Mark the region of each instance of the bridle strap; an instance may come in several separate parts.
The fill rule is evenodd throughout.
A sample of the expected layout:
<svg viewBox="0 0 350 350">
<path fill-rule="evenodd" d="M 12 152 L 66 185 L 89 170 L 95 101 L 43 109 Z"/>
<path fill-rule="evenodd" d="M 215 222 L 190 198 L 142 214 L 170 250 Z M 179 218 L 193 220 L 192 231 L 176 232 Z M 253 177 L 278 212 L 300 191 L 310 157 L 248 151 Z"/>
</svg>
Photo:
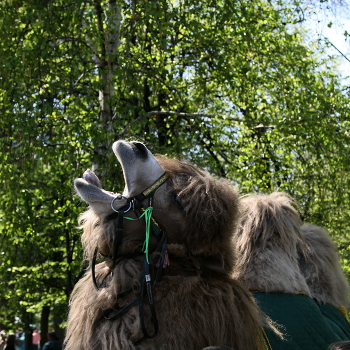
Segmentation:
<svg viewBox="0 0 350 350">
<path fill-rule="evenodd" d="M 118 313 L 111 317 L 109 317 L 109 312 L 110 314 L 111 310 L 106 310 L 103 312 L 105 320 L 113 321 L 126 314 L 131 309 L 139 304 L 141 300 L 139 297 L 138 299 L 136 299 L 131 303 L 125 307 L 120 311 Z"/>
<path fill-rule="evenodd" d="M 114 239 L 114 247 L 112 259 L 112 266 L 111 271 L 113 271 L 117 257 L 117 251 L 122 240 L 123 232 L 123 219 L 126 207 L 122 207 L 118 212 L 115 212 L 107 216 L 108 220 L 117 218 L 117 222 L 116 235 Z M 100 289 L 97 283 L 96 275 L 95 273 L 95 269 L 98 251 L 98 247 L 96 247 L 94 251 L 93 257 L 91 263 L 92 274 L 92 278 L 94 286 L 97 291 Z"/>
<path fill-rule="evenodd" d="M 116 314 L 112 316 L 109 316 L 112 310 L 106 310 L 103 312 L 104 318 L 110 321 L 114 321 L 119 318 L 125 315 L 129 311 L 136 306 L 139 305 L 139 309 L 141 328 L 145 339 L 146 338 L 153 338 L 157 336 L 159 329 L 159 325 L 155 307 L 154 299 L 153 294 L 153 289 L 160 278 L 162 270 L 164 266 L 165 253 L 166 249 L 166 236 L 163 232 L 162 238 L 159 243 L 161 246 L 161 254 L 162 260 L 158 263 L 158 267 L 155 279 L 152 286 L 152 283 L 148 264 L 146 258 L 144 258 L 142 274 L 141 279 L 141 288 L 140 297 L 136 299 L 121 310 Z M 147 297 L 149 306 L 151 313 L 151 321 L 154 326 L 154 332 L 150 335 L 147 330 L 145 325 L 144 306 L 145 298 Z M 133 291 L 132 287 L 127 290 L 117 295 L 117 298 L 124 296 Z"/>
<path fill-rule="evenodd" d="M 99 288 L 97 284 L 96 276 L 95 271 L 96 262 L 98 251 L 98 247 L 96 247 L 94 251 L 94 252 L 91 264 L 92 278 L 93 283 L 96 290 L 97 290 L 98 292 Z"/>
<path fill-rule="evenodd" d="M 145 256 L 143 264 L 141 280 L 141 290 L 140 297 L 136 299 L 113 316 L 109 316 L 112 310 L 106 310 L 103 312 L 105 319 L 113 321 L 121 317 L 134 307 L 139 305 L 139 309 L 142 331 L 145 338 L 153 338 L 157 336 L 159 328 L 154 302 L 153 293 L 153 289 L 160 278 L 163 270 L 166 253 L 167 239 L 165 232 L 161 230 L 155 220 L 151 217 L 150 225 L 152 231 L 158 239 L 158 244 L 155 252 L 159 252 L 161 257 L 161 261 L 157 263 L 157 272 L 152 286 L 149 264 Z M 155 192 L 169 177 L 169 173 L 164 173 L 148 188 L 140 194 L 131 198 L 127 198 L 128 205 L 116 211 L 113 204 L 117 197 L 112 199 L 111 206 L 114 212 L 106 217 L 106 221 L 117 219 L 117 223 L 116 234 L 114 240 L 114 246 L 111 270 L 112 274 L 116 263 L 118 249 L 122 241 L 123 233 L 123 227 L 124 213 L 130 210 L 132 204 L 134 210 L 138 209 L 143 211 L 147 210 L 142 206 L 141 202 L 148 198 L 148 207 L 151 207 L 153 196 Z M 150 335 L 146 329 L 144 315 L 144 300 L 147 297 L 151 313 L 151 319 L 154 325 L 154 332 Z M 96 247 L 92 261 L 92 279 L 96 290 L 99 290 L 97 283 L 95 272 L 95 268 L 98 251 L 98 247 Z M 117 298 L 125 296 L 132 292 L 134 288 L 130 288 L 118 294 Z M 139 202 L 137 206 L 135 200 Z"/>
<path fill-rule="evenodd" d="M 154 333 L 151 335 L 149 335 L 146 329 L 144 321 L 144 304 L 143 299 L 139 306 L 140 317 L 142 330 L 145 338 L 153 338 L 157 336 L 159 328 L 155 307 L 153 295 L 153 289 L 160 278 L 164 267 L 164 261 L 166 253 L 167 241 L 166 233 L 162 232 L 162 236 L 159 241 L 156 250 L 161 253 L 161 261 L 158 262 L 157 267 L 157 272 L 152 286 L 151 279 L 149 268 L 149 265 L 145 258 L 143 265 L 143 272 L 142 276 L 143 280 L 141 295 L 147 296 L 152 318 L 151 319 L 154 325 Z"/>
<path fill-rule="evenodd" d="M 155 191 L 169 178 L 169 174 L 167 173 L 165 173 L 157 179 L 150 187 L 143 191 L 140 195 L 134 197 L 140 202 L 146 198 L 152 197 Z"/>
<path fill-rule="evenodd" d="M 104 316 L 106 320 L 112 321 L 116 320 L 124 315 L 135 306 L 139 305 L 139 309 L 141 325 L 142 331 L 144 335 L 144 338 L 153 338 L 157 336 L 159 330 L 159 326 L 155 308 L 154 300 L 153 295 L 153 289 L 160 278 L 161 274 L 164 264 L 164 260 L 167 242 L 166 235 L 163 233 L 162 237 L 159 242 L 156 251 L 160 251 L 162 259 L 158 264 L 158 268 L 155 279 L 153 285 L 152 284 L 150 275 L 149 266 L 145 257 L 143 264 L 143 270 L 141 282 L 141 290 L 140 297 L 132 302 L 121 310 L 116 314 L 110 317 L 109 315 L 112 310 L 104 310 Z M 144 302 L 146 295 L 147 297 L 151 313 L 151 319 L 154 325 L 154 331 L 152 335 L 147 332 L 144 320 Z M 129 289 L 122 293 L 118 294 L 118 298 L 123 293 L 129 294 Z"/>
<path fill-rule="evenodd" d="M 123 233 L 123 227 L 124 209 L 123 211 L 122 209 L 118 211 L 118 218 L 116 231 L 116 235 L 114 241 L 114 246 L 112 264 L 112 271 L 114 270 L 115 264 L 117 257 L 117 252 L 120 244 L 121 244 Z"/>
</svg>

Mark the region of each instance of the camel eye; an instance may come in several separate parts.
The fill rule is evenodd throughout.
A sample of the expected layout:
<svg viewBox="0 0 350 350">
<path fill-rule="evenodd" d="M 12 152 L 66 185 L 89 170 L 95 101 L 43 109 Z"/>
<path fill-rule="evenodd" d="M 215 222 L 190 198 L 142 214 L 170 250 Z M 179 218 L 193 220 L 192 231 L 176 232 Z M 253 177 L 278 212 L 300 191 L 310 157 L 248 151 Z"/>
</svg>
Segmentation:
<svg viewBox="0 0 350 350">
<path fill-rule="evenodd" d="M 171 193 L 172 199 L 175 204 L 179 209 L 183 209 L 183 206 L 182 206 L 180 198 L 176 192 L 172 192 L 174 193 Z"/>
</svg>

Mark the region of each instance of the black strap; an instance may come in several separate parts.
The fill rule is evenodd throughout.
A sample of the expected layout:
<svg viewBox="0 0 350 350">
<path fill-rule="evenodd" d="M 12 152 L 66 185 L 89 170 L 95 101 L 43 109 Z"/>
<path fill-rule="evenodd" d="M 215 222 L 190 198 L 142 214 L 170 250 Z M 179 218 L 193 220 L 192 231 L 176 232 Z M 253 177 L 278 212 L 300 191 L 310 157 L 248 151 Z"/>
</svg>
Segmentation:
<svg viewBox="0 0 350 350">
<path fill-rule="evenodd" d="M 92 273 L 92 277 L 93 283 L 95 287 L 95 288 L 98 292 L 99 288 L 97 284 L 95 272 L 95 268 L 97 255 L 98 251 L 98 247 L 96 247 L 94 251 L 94 252 L 91 264 Z"/>
<path fill-rule="evenodd" d="M 149 198 L 143 194 L 143 193 L 140 194 L 134 197 L 139 203 L 143 201 L 144 199 Z"/>
<path fill-rule="evenodd" d="M 99 289 L 96 278 L 95 271 L 96 259 L 98 251 L 98 248 L 95 248 L 95 249 L 92 261 L 92 268 L 91 266 L 92 272 L 92 279 L 96 290 L 98 291 Z M 130 288 L 118 294 L 117 293 L 117 298 L 120 298 L 125 296 L 129 294 L 133 291 L 133 287 L 130 287 Z M 105 278 L 107 277 L 109 273 L 105 276 Z"/>
<path fill-rule="evenodd" d="M 123 233 L 123 226 L 124 208 L 123 208 L 119 210 L 119 211 L 112 214 L 110 216 L 116 217 L 118 221 L 117 222 L 116 234 L 114 240 L 114 247 L 112 259 L 112 264 L 111 270 L 112 274 L 114 269 L 117 257 L 117 252 L 120 244 L 121 244 Z M 91 264 L 92 274 L 92 279 L 96 290 L 100 290 L 99 289 L 96 278 L 95 269 L 98 251 L 98 247 L 96 247 L 94 251 L 94 252 Z"/>
<path fill-rule="evenodd" d="M 166 234 L 162 231 L 162 236 L 159 242 L 158 243 L 157 249 L 156 251 L 161 253 L 161 259 L 158 263 L 158 267 L 153 287 L 155 286 L 155 285 L 159 280 L 161 276 L 164 265 L 163 267 L 166 258 L 167 238 Z"/>
<path fill-rule="evenodd" d="M 119 209 L 118 214 L 116 233 L 114 240 L 114 246 L 112 262 L 112 271 L 113 271 L 117 257 L 117 253 L 119 246 L 120 245 L 122 241 L 123 231 L 123 224 L 124 214 L 124 210 L 120 210 Z"/>
<path fill-rule="evenodd" d="M 151 220 L 151 230 L 157 238 L 158 244 L 155 252 L 161 253 L 161 259 L 158 263 L 157 267 L 157 271 L 153 285 L 152 282 L 148 263 L 145 256 L 143 264 L 143 269 L 141 279 L 141 288 L 140 297 L 136 299 L 113 316 L 109 316 L 113 309 L 102 311 L 105 319 L 113 321 L 126 314 L 131 309 L 137 305 L 139 305 L 139 309 L 142 331 L 144 335 L 144 338 L 153 338 L 157 336 L 159 328 L 154 302 L 153 293 L 153 289 L 160 278 L 162 272 L 166 254 L 166 247 L 167 241 L 165 232 L 160 229 L 156 223 Z M 112 274 L 116 263 L 117 255 L 117 251 L 122 240 L 123 232 L 123 225 L 124 213 L 131 208 L 126 206 L 111 214 L 106 217 L 106 221 L 117 219 L 117 228 L 114 243 L 114 247 L 112 259 Z M 139 195 L 129 199 L 128 202 L 132 201 L 133 208 L 136 215 L 135 209 L 144 209 L 141 202 L 148 197 L 148 207 L 152 206 L 152 197 L 157 188 L 167 180 L 169 175 L 165 172 L 152 186 Z M 144 303 L 145 297 L 147 297 L 152 317 L 151 320 L 154 325 L 154 331 L 152 335 L 148 333 L 145 326 L 144 309 Z M 92 261 L 92 277 L 95 288 L 99 290 L 96 279 L 95 272 L 96 259 L 98 251 L 96 247 Z M 118 294 L 117 298 L 122 297 L 132 292 L 133 288 L 131 286 L 129 289 Z M 135 199 L 139 202 L 136 206 Z"/>
<path fill-rule="evenodd" d="M 159 326 L 157 317 L 153 295 L 153 289 L 160 278 L 163 268 L 165 258 L 167 241 L 165 232 L 163 232 L 162 236 L 157 246 L 156 252 L 157 251 L 161 253 L 161 260 L 159 263 L 153 285 L 150 274 L 149 265 L 147 262 L 146 258 L 144 259 L 141 280 L 141 286 L 140 297 L 136 299 L 117 313 L 111 317 L 109 315 L 113 310 L 105 310 L 103 314 L 104 314 L 105 319 L 113 321 L 124 315 L 135 306 L 139 305 L 139 310 L 141 326 L 144 338 L 153 338 L 157 336 L 159 330 Z M 154 326 L 154 331 L 151 335 L 147 332 L 145 324 L 144 309 L 144 302 L 146 297 L 147 297 L 151 313 L 151 320 Z M 121 297 L 127 295 L 132 291 L 132 286 L 129 289 L 117 295 L 117 297 Z"/>
<path fill-rule="evenodd" d="M 149 266 L 145 258 L 143 266 L 143 276 L 141 288 L 141 301 L 139 305 L 140 320 L 141 324 L 142 331 L 144 335 L 144 338 L 153 338 L 157 336 L 159 328 L 158 321 L 155 309 L 153 294 L 151 279 L 149 270 Z M 154 331 L 152 335 L 147 332 L 145 324 L 144 311 L 144 300 L 145 296 L 147 296 L 152 317 L 151 320 L 154 325 Z"/>
<path fill-rule="evenodd" d="M 163 231 L 162 237 L 159 242 L 156 251 L 161 251 L 161 260 L 159 263 L 155 279 L 152 287 L 152 283 L 151 278 L 149 270 L 149 266 L 145 258 L 143 268 L 143 281 L 141 291 L 141 296 L 147 296 L 152 317 L 151 320 L 154 325 L 154 332 L 151 336 L 147 331 L 145 326 L 144 317 L 144 297 L 139 305 L 139 309 L 141 324 L 142 331 L 144 335 L 144 338 L 153 338 L 157 336 L 159 330 L 159 326 L 154 302 L 153 293 L 153 289 L 160 278 L 163 268 L 165 258 L 167 241 L 165 233 Z M 146 284 L 146 290 L 144 289 Z"/>
<path fill-rule="evenodd" d="M 104 318 L 110 321 L 113 321 L 124 315 L 131 309 L 140 303 L 141 299 L 139 298 L 138 298 L 131 303 L 125 307 L 120 311 L 118 313 L 111 317 L 109 317 L 109 313 L 113 310 L 109 309 L 110 310 L 104 310 L 103 315 L 104 313 Z"/>
</svg>

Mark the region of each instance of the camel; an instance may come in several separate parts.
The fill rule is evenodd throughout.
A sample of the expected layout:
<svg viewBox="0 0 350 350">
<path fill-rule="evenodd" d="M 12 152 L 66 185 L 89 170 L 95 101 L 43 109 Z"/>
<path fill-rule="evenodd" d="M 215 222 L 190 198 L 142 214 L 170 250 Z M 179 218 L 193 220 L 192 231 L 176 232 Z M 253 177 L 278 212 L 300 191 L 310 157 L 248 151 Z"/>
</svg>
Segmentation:
<svg viewBox="0 0 350 350">
<path fill-rule="evenodd" d="M 256 350 L 269 348 L 262 325 L 266 328 L 275 330 L 272 323 L 262 314 L 248 290 L 230 275 L 235 262 L 234 249 L 231 242 L 239 211 L 238 191 L 226 179 L 217 179 L 187 162 L 153 155 L 144 144 L 134 141 L 116 141 L 112 148 L 123 170 L 125 187 L 120 195 L 102 189 L 100 181 L 92 171 L 87 170 L 81 178 L 74 181 L 75 189 L 80 198 L 89 204 L 89 209 L 81 215 L 82 241 L 85 258 L 90 264 L 85 276 L 77 283 L 71 295 L 64 350 L 158 350 L 199 350 L 209 346 L 218 346 L 232 348 L 236 350 Z"/>
<path fill-rule="evenodd" d="M 326 350 L 330 344 L 338 341 L 338 339 L 324 318 L 318 307 L 310 295 L 310 290 L 299 268 L 297 248 L 306 250 L 306 244 L 300 230 L 302 223 L 293 198 L 282 192 L 277 192 L 270 194 L 252 194 L 241 198 L 241 213 L 234 239 L 236 250 L 236 264 L 232 278 L 237 279 L 247 286 L 263 311 L 274 321 L 281 326 L 281 330 L 284 334 L 284 339 L 278 338 L 267 328 L 266 332 L 274 350 L 304 349 L 311 350 Z"/>
<path fill-rule="evenodd" d="M 299 265 L 309 287 L 311 296 L 315 299 L 321 311 L 334 331 L 339 337 L 339 341 L 350 340 L 350 326 L 346 318 L 346 314 L 349 307 L 349 284 L 341 267 L 336 245 L 332 240 L 326 229 L 306 222 L 301 228 L 301 232 L 307 243 L 307 248 L 299 251 Z"/>
</svg>

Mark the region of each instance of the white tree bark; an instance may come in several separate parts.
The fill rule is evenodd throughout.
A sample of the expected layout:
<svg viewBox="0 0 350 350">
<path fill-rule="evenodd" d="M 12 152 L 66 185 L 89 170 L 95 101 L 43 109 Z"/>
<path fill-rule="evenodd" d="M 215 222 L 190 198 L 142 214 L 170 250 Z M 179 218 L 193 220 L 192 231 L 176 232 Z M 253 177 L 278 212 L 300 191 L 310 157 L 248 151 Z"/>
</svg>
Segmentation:
<svg viewBox="0 0 350 350">
<path fill-rule="evenodd" d="M 118 50 L 120 43 L 120 29 L 122 17 L 121 12 L 121 5 L 115 0 L 108 1 L 108 7 L 102 8 L 100 0 L 94 0 L 95 9 L 98 32 L 99 37 L 99 41 L 95 41 L 91 37 L 86 36 L 87 43 L 89 45 L 98 70 L 100 83 L 102 87 L 99 93 L 98 98 L 100 109 L 99 127 L 106 132 L 107 130 L 107 136 L 102 144 L 95 146 L 95 150 L 98 155 L 104 156 L 107 151 L 111 149 L 111 145 L 116 138 L 115 131 L 113 127 L 113 100 L 115 95 L 114 74 L 118 61 Z M 100 167 L 99 157 L 97 158 L 92 166 L 93 171 Z M 85 27 L 89 24 L 82 22 Z"/>
</svg>

